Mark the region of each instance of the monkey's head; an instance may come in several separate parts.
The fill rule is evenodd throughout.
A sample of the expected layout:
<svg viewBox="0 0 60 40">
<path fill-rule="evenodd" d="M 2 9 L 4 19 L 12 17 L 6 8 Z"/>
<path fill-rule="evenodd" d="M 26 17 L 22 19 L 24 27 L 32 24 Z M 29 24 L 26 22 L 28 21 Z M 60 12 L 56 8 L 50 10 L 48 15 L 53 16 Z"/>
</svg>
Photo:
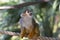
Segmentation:
<svg viewBox="0 0 60 40">
<path fill-rule="evenodd" d="M 28 9 L 26 9 L 21 15 L 21 17 L 26 16 L 32 16 L 32 12 Z"/>
</svg>

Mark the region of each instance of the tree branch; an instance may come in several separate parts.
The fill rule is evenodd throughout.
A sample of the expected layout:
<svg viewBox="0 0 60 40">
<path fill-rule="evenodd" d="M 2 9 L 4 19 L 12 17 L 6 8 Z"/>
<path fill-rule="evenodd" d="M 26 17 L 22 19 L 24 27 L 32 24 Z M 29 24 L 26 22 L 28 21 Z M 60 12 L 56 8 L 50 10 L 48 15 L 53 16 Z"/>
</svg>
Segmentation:
<svg viewBox="0 0 60 40">
<path fill-rule="evenodd" d="M 3 9 L 17 9 L 27 6 L 36 4 L 45 2 L 49 2 L 47 1 L 38 1 L 36 2 L 29 2 L 16 5 L 10 6 L 0 6 L 0 10 Z"/>
</svg>

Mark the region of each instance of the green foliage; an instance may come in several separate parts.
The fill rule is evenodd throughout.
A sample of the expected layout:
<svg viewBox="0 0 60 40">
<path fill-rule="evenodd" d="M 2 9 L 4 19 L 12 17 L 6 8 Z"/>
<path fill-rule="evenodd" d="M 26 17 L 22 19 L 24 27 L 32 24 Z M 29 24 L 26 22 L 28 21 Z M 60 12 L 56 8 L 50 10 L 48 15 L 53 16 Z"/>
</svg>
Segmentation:
<svg viewBox="0 0 60 40">
<path fill-rule="evenodd" d="M 10 5 L 8 6 L 12 5 L 16 5 L 18 3 L 14 1 L 8 1 L 10 2 L 6 2 L 2 3 L 1 1 L 0 6 L 5 6 Z"/>
</svg>

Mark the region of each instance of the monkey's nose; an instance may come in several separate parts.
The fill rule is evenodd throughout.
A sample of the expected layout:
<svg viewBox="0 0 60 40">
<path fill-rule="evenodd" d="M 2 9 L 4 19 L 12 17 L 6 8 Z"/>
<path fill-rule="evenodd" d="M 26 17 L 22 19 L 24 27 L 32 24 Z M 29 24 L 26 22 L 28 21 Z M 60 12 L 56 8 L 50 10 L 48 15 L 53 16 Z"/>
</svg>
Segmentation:
<svg viewBox="0 0 60 40">
<path fill-rule="evenodd" d="M 32 13 L 29 14 L 32 15 Z"/>
</svg>

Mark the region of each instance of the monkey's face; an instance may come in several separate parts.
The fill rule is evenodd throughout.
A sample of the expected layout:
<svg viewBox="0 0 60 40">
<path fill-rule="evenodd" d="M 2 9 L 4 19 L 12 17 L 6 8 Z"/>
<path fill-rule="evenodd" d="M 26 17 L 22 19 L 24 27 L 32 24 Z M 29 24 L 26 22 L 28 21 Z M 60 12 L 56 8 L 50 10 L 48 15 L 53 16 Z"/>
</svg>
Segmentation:
<svg viewBox="0 0 60 40">
<path fill-rule="evenodd" d="M 28 16 L 32 16 L 32 12 L 28 11 L 27 11 L 24 13 Z"/>
<path fill-rule="evenodd" d="M 27 10 L 25 12 L 21 14 L 21 17 L 27 16 L 28 17 L 32 17 L 32 12 L 31 12 Z"/>
</svg>

